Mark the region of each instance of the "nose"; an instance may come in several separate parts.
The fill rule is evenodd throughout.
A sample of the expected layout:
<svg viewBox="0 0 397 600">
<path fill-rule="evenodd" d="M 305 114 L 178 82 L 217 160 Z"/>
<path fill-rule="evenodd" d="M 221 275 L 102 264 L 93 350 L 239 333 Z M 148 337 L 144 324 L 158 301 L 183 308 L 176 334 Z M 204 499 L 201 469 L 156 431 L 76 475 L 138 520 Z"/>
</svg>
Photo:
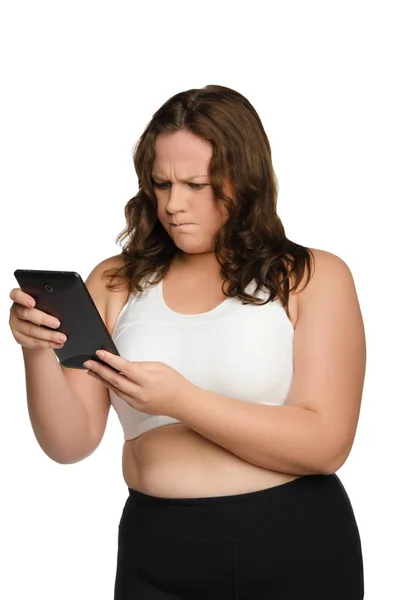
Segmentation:
<svg viewBox="0 0 397 600">
<path fill-rule="evenodd" d="M 173 183 L 166 203 L 166 209 L 169 214 L 172 215 L 186 209 L 186 190 L 183 189 L 183 185 L 179 186 Z"/>
</svg>

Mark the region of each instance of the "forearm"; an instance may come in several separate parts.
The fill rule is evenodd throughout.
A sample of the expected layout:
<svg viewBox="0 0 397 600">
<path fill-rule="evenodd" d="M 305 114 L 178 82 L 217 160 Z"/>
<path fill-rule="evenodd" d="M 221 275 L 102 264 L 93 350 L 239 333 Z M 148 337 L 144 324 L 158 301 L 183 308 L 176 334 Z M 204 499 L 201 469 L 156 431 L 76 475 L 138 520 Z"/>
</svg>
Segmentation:
<svg viewBox="0 0 397 600">
<path fill-rule="evenodd" d="M 25 369 L 26 389 L 28 410 L 31 423 L 35 436 L 42 450 L 53 460 L 60 463 L 69 463 L 79 461 L 92 452 L 92 445 L 89 435 L 89 420 L 83 404 L 79 398 L 73 393 L 57 359 L 52 349 L 36 350 L 32 351 L 22 347 Z"/>
<path fill-rule="evenodd" d="M 301 475 L 333 472 L 332 467 L 333 462 L 329 456 L 329 447 L 319 415 L 313 411 L 287 405 L 279 406 L 271 406 L 251 403 L 231 398 L 193 386 L 191 395 L 178 405 L 176 418 L 205 437 L 223 447 L 248 462 L 271 470 Z"/>
</svg>

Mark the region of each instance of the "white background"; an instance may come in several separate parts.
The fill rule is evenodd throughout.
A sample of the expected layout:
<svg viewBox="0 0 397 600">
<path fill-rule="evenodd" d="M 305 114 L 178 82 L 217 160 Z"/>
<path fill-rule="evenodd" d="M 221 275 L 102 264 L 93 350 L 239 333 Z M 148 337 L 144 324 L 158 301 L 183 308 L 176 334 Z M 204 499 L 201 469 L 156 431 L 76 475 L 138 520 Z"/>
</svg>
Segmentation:
<svg viewBox="0 0 397 600">
<path fill-rule="evenodd" d="M 1 316 L 2 381 L 0 435 L 1 478 L 0 543 L 1 564 L 0 597 L 9 600 L 24 598 L 111 600 L 113 592 L 117 547 L 117 527 L 128 492 L 121 475 L 122 429 L 112 409 L 104 439 L 96 452 L 83 462 L 67 466 L 54 463 L 40 449 L 33 434 L 27 412 L 22 354 L 9 329 L 10 290 L 18 285 L 12 274 L 16 268 L 75 270 L 85 279 L 98 262 L 121 251 L 114 239 L 124 226 L 124 205 L 138 190 L 130 152 L 155 110 L 178 91 L 211 84 L 227 85 L 245 95 L 259 112 L 271 144 L 280 188 L 278 210 L 288 237 L 297 243 L 335 253 L 347 263 L 353 274 L 366 327 L 367 367 L 361 414 L 355 443 L 347 462 L 338 473 L 352 501 L 361 534 L 365 567 L 365 599 L 386 600 L 397 597 L 395 572 L 396 524 L 395 460 L 396 372 L 395 266 L 396 140 L 396 44 L 393 2 L 282 2 L 161 2 L 15 1 L 2 2 L 0 17 L 1 90 L 0 178 L 1 218 Z"/>
</svg>

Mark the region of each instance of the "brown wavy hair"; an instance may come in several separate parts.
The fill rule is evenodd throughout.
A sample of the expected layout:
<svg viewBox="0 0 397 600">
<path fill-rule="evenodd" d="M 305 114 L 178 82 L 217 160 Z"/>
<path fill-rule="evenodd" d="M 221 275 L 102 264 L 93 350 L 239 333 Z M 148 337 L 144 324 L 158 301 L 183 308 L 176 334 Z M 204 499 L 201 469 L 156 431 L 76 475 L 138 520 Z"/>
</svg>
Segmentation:
<svg viewBox="0 0 397 600">
<path fill-rule="evenodd" d="M 122 247 L 122 266 L 106 270 L 103 276 L 117 281 L 106 285 L 108 291 L 127 283 L 129 293 L 142 292 L 145 287 L 156 284 L 164 278 L 178 249 L 157 218 L 157 203 L 151 174 L 155 155 L 155 140 L 160 133 L 173 133 L 183 129 L 211 143 L 213 151 L 209 166 L 209 180 L 216 198 L 225 205 L 227 213 L 226 221 L 214 237 L 214 253 L 221 268 L 221 277 L 230 284 L 225 296 L 240 298 L 244 304 L 262 305 L 279 298 L 288 315 L 289 292 L 297 289 L 308 266 L 308 283 L 311 273 L 310 255 L 314 258 L 311 250 L 289 240 L 276 210 L 277 204 L 278 184 L 272 163 L 270 144 L 259 116 L 249 101 L 235 90 L 220 85 L 208 85 L 202 88 L 183 91 L 173 96 L 156 111 L 133 150 L 133 160 L 138 179 L 139 191 L 125 205 L 126 226 L 116 239 L 116 243 L 127 241 Z M 263 285 L 270 291 L 269 298 L 265 301 L 246 293 L 245 288 L 254 278 L 256 282 L 255 294 Z M 236 202 L 224 193 L 223 185 L 227 178 L 231 182 L 236 198 Z M 289 280 L 292 275 L 294 285 L 290 289 Z"/>
</svg>

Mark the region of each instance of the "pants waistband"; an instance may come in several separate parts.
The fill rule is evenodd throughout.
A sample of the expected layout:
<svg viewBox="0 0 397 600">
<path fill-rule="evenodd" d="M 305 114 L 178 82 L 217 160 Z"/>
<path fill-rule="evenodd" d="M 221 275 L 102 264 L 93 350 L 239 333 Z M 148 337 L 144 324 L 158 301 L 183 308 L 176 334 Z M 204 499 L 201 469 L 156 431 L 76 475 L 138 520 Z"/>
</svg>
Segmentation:
<svg viewBox="0 0 397 600">
<path fill-rule="evenodd" d="M 336 474 L 326 475 L 316 474 L 299 477 L 289 482 L 270 488 L 249 493 L 225 496 L 198 498 L 163 498 L 151 496 L 129 488 L 129 494 L 119 526 L 130 528 L 134 535 L 151 538 L 210 540 L 268 534 L 317 520 L 333 513 L 344 513 L 350 518 L 354 515 L 350 501 L 344 487 Z"/>
</svg>

